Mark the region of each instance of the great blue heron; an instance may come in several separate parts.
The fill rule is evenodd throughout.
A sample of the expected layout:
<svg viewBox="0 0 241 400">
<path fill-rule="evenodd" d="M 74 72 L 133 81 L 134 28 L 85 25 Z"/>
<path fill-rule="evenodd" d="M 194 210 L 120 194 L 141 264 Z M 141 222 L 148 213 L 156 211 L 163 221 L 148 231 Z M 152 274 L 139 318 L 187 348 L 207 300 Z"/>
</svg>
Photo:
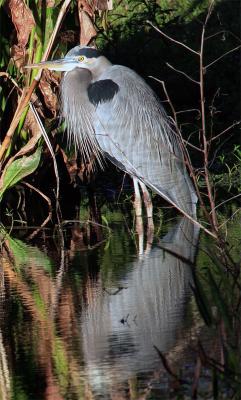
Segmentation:
<svg viewBox="0 0 241 400">
<path fill-rule="evenodd" d="M 160 195 L 184 214 L 196 219 L 196 206 L 197 198 L 191 181 L 186 170 L 181 142 L 156 95 L 143 79 L 131 69 L 120 65 L 114 65 L 96 49 L 88 46 L 76 46 L 68 52 L 63 59 L 43 62 L 27 66 L 65 72 L 61 85 L 62 113 L 65 119 L 68 133 L 77 145 L 86 161 L 90 160 L 90 156 L 94 153 L 98 162 L 102 165 L 105 156 L 118 167 L 133 177 L 136 190 L 139 182 L 143 190 L 146 185 Z"/>
</svg>

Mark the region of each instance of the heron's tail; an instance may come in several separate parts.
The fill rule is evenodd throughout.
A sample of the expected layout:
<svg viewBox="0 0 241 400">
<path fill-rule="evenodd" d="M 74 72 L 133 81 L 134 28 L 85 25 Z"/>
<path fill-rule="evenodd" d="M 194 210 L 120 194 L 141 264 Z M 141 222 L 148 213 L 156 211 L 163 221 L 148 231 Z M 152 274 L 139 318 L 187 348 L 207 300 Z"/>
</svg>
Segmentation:
<svg viewBox="0 0 241 400">
<path fill-rule="evenodd" d="M 196 210 L 197 208 L 197 201 L 198 199 L 192 183 L 189 177 L 186 172 L 183 181 L 182 190 L 181 188 L 180 192 L 174 191 L 168 192 L 164 190 L 158 185 L 156 185 L 151 182 L 144 179 L 138 178 L 141 180 L 152 190 L 158 194 L 169 203 L 173 206 L 183 215 L 194 222 L 197 222 Z"/>
</svg>

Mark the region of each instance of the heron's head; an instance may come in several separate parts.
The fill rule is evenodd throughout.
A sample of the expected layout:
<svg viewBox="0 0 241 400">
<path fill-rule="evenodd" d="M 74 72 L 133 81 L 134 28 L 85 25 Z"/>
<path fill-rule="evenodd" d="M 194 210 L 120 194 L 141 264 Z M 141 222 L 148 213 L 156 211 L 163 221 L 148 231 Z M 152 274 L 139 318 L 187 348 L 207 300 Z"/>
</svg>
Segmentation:
<svg viewBox="0 0 241 400">
<path fill-rule="evenodd" d="M 111 63 L 96 49 L 92 47 L 84 46 L 76 46 L 69 51 L 64 58 L 50 61 L 45 61 L 35 64 L 27 65 L 26 68 L 32 68 L 47 69 L 57 71 L 61 71 L 68 72 L 78 68 L 86 69 L 90 71 L 94 79 L 98 78 L 98 77 Z"/>
</svg>

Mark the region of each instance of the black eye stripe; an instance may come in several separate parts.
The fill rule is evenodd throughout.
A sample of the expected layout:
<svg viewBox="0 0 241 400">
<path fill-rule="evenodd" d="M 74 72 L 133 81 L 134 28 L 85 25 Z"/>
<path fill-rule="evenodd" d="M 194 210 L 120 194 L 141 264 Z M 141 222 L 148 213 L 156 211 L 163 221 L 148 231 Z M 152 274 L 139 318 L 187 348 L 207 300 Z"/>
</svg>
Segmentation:
<svg viewBox="0 0 241 400">
<path fill-rule="evenodd" d="M 101 54 L 98 50 L 97 50 L 93 48 L 84 48 L 80 49 L 79 55 L 82 55 L 87 57 L 88 58 L 96 58 L 102 55 Z"/>
<path fill-rule="evenodd" d="M 101 54 L 98 50 L 97 50 L 93 48 L 87 47 L 85 47 L 81 48 L 81 46 L 77 46 L 72 49 L 66 54 L 67 57 L 71 57 L 76 56 L 74 57 L 84 56 L 87 58 L 96 58 L 102 55 Z"/>
</svg>

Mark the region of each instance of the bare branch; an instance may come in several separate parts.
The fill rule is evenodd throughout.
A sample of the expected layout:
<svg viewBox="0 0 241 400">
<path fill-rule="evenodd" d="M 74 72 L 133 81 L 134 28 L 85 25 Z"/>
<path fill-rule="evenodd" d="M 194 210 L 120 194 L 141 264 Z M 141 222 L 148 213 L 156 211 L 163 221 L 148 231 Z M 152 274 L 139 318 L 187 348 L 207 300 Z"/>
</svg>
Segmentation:
<svg viewBox="0 0 241 400">
<path fill-rule="evenodd" d="M 203 150 L 190 143 L 190 142 L 184 139 L 183 138 L 183 143 L 184 141 L 185 145 L 187 145 L 197 151 L 203 153 Z"/>
<path fill-rule="evenodd" d="M 185 145 L 187 145 L 197 151 L 201 152 L 202 154 L 203 150 L 190 143 L 190 142 L 184 139 L 183 138 L 183 143 L 184 141 Z"/>
<path fill-rule="evenodd" d="M 206 135 L 206 120 L 205 105 L 204 82 L 204 74 L 205 70 L 203 64 L 204 43 L 206 28 L 207 23 L 211 15 L 213 8 L 214 4 L 214 0 L 211 0 L 206 18 L 202 28 L 200 49 L 199 72 L 199 81 L 200 91 L 201 113 L 202 128 L 201 130 L 203 143 L 204 165 L 204 173 L 207 190 L 209 200 L 211 208 L 211 221 L 213 229 L 217 232 L 218 228 L 217 218 L 214 207 L 215 207 L 215 203 L 213 194 L 212 190 L 212 186 L 209 178 L 208 163 L 208 155 L 209 151 L 207 138 Z M 206 213 L 207 217 L 209 215 Z"/>
<path fill-rule="evenodd" d="M 215 33 L 209 36 L 205 37 L 205 41 L 210 39 L 218 35 L 226 33 L 230 35 L 240 42 L 241 42 L 241 39 L 232 32 L 228 30 L 222 30 L 220 31 Z"/>
<path fill-rule="evenodd" d="M 241 122 L 241 120 L 237 121 L 236 121 L 231 125 L 227 128 L 217 135 L 215 137 L 211 138 L 211 141 L 215 140 L 222 135 L 231 129 L 235 126 L 240 124 Z"/>
<path fill-rule="evenodd" d="M 28 239 L 32 239 L 37 235 L 40 230 L 44 228 L 44 226 L 48 223 L 52 216 L 52 208 L 50 199 L 44 193 L 34 186 L 29 183 L 30 182 L 22 181 L 22 183 L 39 194 L 47 203 L 48 205 L 49 211 L 48 215 L 41 225 L 30 235 Z"/>
<path fill-rule="evenodd" d="M 168 102 L 171 108 L 174 118 L 176 126 L 177 128 L 178 126 L 178 124 L 176 116 L 176 112 L 174 107 L 168 94 L 165 84 L 165 82 L 158 79 L 158 78 L 151 76 L 148 77 L 150 78 L 157 81 L 157 82 L 161 83 Z"/>
<path fill-rule="evenodd" d="M 223 54 L 223 55 L 217 58 L 217 59 L 205 66 L 204 65 L 204 69 L 206 69 L 213 65 L 214 64 L 227 55 L 239 49 L 240 47 L 241 49 L 241 45 L 240 45 L 236 47 Z"/>
<path fill-rule="evenodd" d="M 215 160 L 217 155 L 220 150 L 225 144 L 229 139 L 230 141 L 230 137 L 229 136 L 225 138 L 217 147 L 214 152 L 213 156 L 209 163 L 209 169 L 211 168 Z"/>
<path fill-rule="evenodd" d="M 224 30 L 220 30 L 222 31 L 219 31 L 215 33 L 208 36 L 206 36 L 204 40 L 206 41 L 221 34 L 227 33 L 229 31 Z"/>
<path fill-rule="evenodd" d="M 10 80 L 20 93 L 22 92 L 21 88 L 19 88 L 18 84 L 16 82 L 11 76 L 9 73 L 5 72 L 0 72 L 0 77 L 5 77 Z"/>
<path fill-rule="evenodd" d="M 48 58 L 54 42 L 56 38 L 58 32 L 64 19 L 66 13 L 71 2 L 71 0 L 64 0 L 64 2 L 63 2 L 59 13 L 56 21 L 55 26 L 48 43 L 41 61 L 45 61 Z"/>
<path fill-rule="evenodd" d="M 176 128 L 177 132 L 176 135 L 178 135 L 181 141 L 181 144 L 183 151 L 185 162 L 190 172 L 191 177 L 192 175 L 194 185 L 200 202 L 205 212 L 205 206 L 202 200 L 202 199 L 197 182 L 196 175 L 190 159 L 190 158 L 186 145 L 187 144 L 192 147 L 193 147 L 199 151 L 203 151 L 199 149 L 192 145 L 188 142 L 184 140 L 181 134 L 179 127 L 178 128 L 177 114 L 169 96 L 164 82 L 154 77 L 150 76 L 150 78 L 152 78 L 162 84 L 165 95 L 173 113 Z"/>
<path fill-rule="evenodd" d="M 238 194 L 222 202 L 216 206 L 215 205 L 215 209 L 216 209 L 230 201 L 235 199 L 241 196 L 241 193 Z M 239 209 L 240 210 L 241 212 L 241 209 Z"/>
<path fill-rule="evenodd" d="M 185 110 L 181 110 L 176 112 L 176 114 L 178 114 L 190 112 L 197 112 L 199 115 L 199 119 L 200 117 L 200 110 L 198 109 L 189 109 Z"/>
<path fill-rule="evenodd" d="M 168 63 L 166 63 L 167 66 L 173 70 L 183 75 L 188 79 L 194 83 L 198 85 L 200 84 L 199 81 L 197 81 L 192 78 L 188 75 L 182 71 L 177 69 Z"/>
<path fill-rule="evenodd" d="M 207 23 L 212 13 L 214 6 L 214 4 L 215 0 L 210 0 L 210 2 L 207 15 L 204 23 L 204 30 L 205 30 Z"/>
<path fill-rule="evenodd" d="M 219 225 L 218 229 L 219 229 L 223 226 L 228 223 L 228 221 L 232 219 L 236 213 L 237 214 L 239 211 L 240 213 L 240 208 L 238 208 L 231 216 L 230 218 L 229 218 L 220 225 Z M 232 200 L 230 199 L 226 201 Z"/>
<path fill-rule="evenodd" d="M 174 39 L 168 35 L 166 34 L 158 28 L 152 24 L 153 23 L 148 20 L 146 22 L 150 25 L 157 31 L 162 35 L 171 41 L 185 48 L 189 51 L 199 56 L 199 53 L 183 43 Z"/>
<path fill-rule="evenodd" d="M 184 139 L 183 138 L 178 127 L 177 114 L 185 111 L 176 112 L 176 111 L 166 89 L 165 82 L 158 79 L 158 78 L 151 76 L 148 77 L 152 79 L 153 79 L 162 84 L 162 86 L 168 102 L 170 106 L 174 117 L 175 125 L 179 134 L 177 135 L 180 137 L 181 137 L 182 142 L 186 144 L 184 145 L 188 145 L 196 150 L 201 151 L 203 150 L 201 150 Z M 190 111 L 192 110 L 188 110 L 186 111 Z M 197 112 L 198 110 L 200 114 L 200 112 L 198 109 Z"/>
<path fill-rule="evenodd" d="M 53 160 L 53 164 L 56 178 L 56 197 L 57 201 L 59 197 L 59 193 L 60 181 L 59 176 L 57 163 L 54 151 L 52 147 L 46 131 L 41 120 L 37 111 L 35 107 L 31 101 L 30 102 L 30 109 L 31 109 L 39 127 L 43 137 L 45 141 Z"/>
</svg>

